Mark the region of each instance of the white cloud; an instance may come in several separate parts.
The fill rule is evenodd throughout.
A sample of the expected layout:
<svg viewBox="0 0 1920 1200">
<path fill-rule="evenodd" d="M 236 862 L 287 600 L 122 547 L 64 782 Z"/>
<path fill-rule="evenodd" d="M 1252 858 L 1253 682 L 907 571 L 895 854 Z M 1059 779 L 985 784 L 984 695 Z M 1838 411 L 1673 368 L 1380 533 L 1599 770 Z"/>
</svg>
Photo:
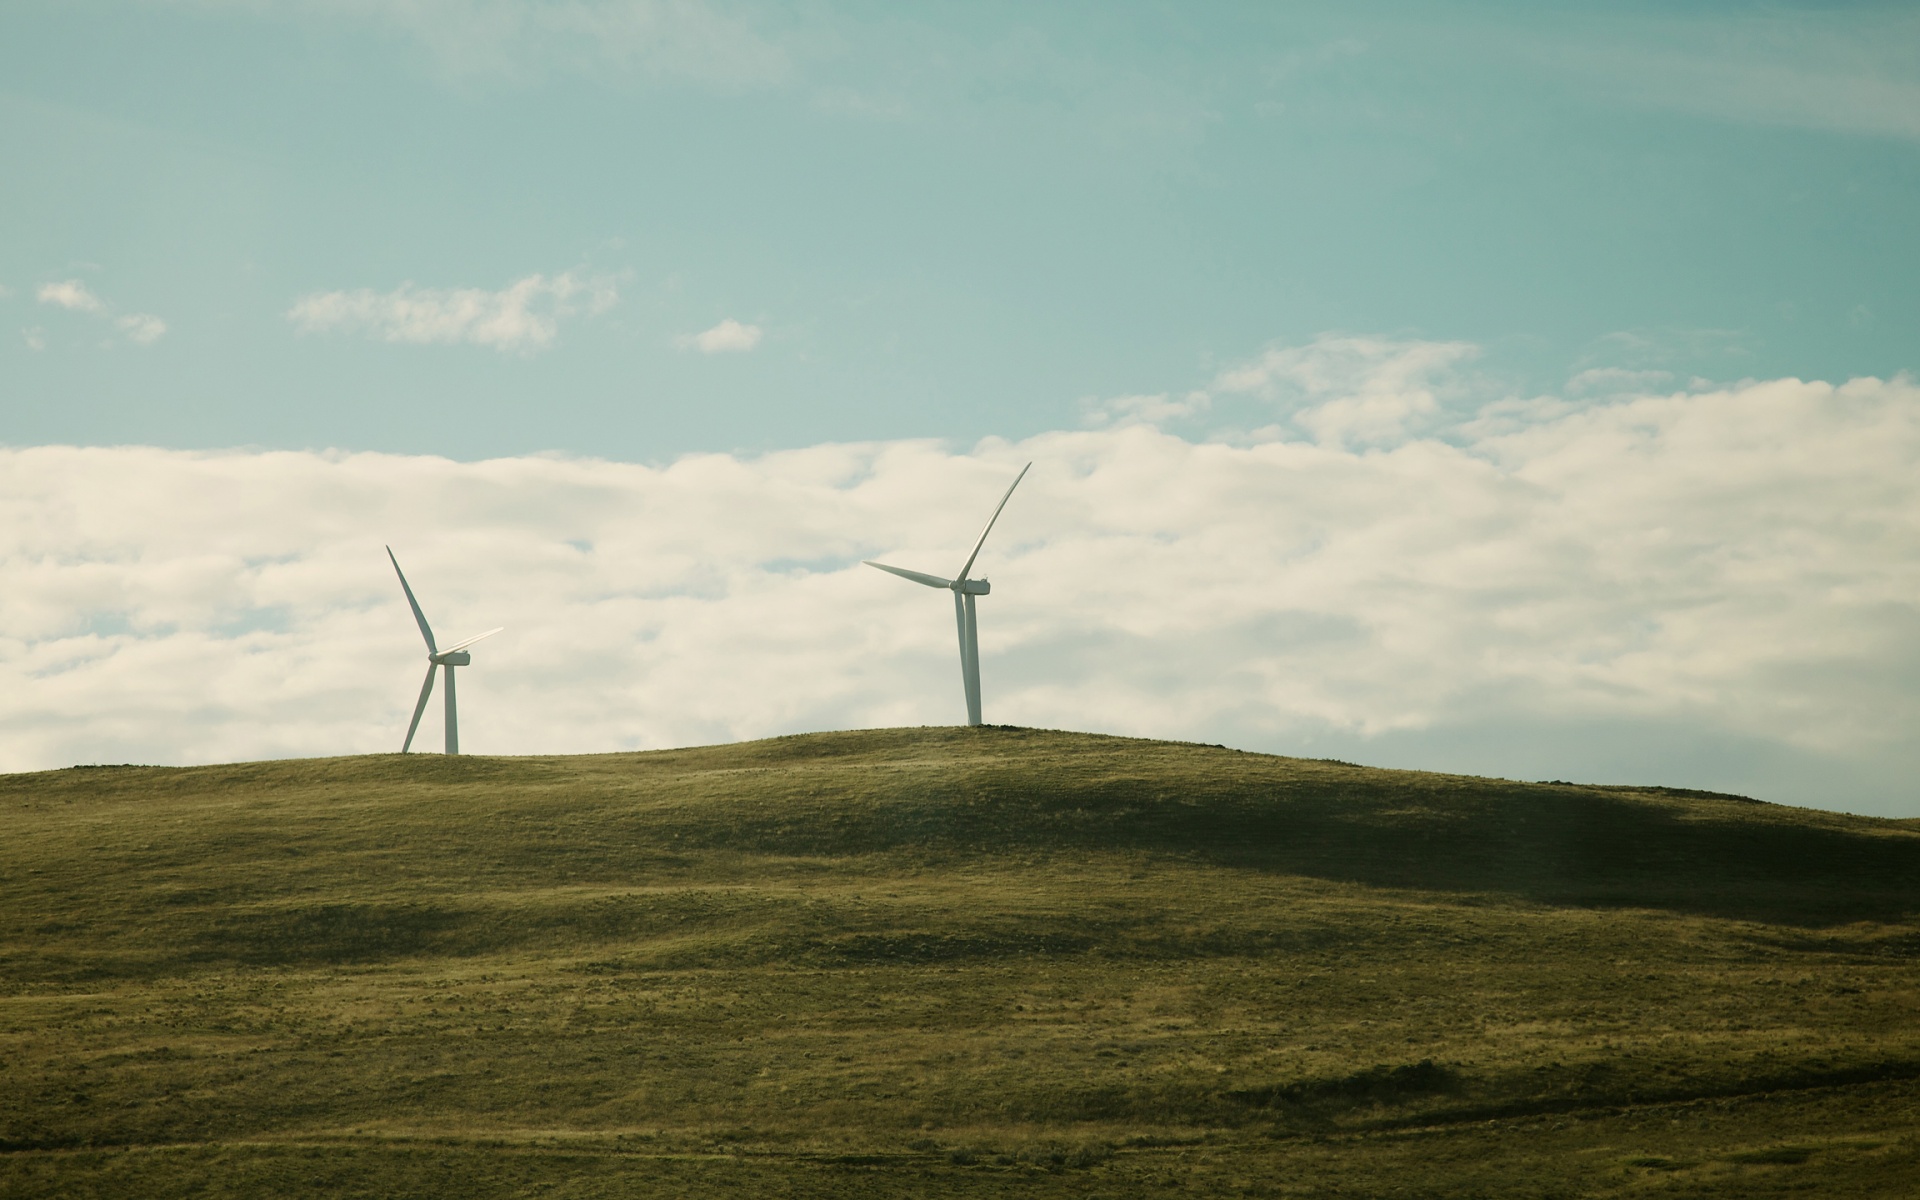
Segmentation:
<svg viewBox="0 0 1920 1200">
<path fill-rule="evenodd" d="M 164 335 L 167 329 L 166 323 L 159 318 L 150 314 L 130 314 L 116 319 L 115 324 L 126 333 L 129 338 L 140 345 L 151 345 Z"/>
<path fill-rule="evenodd" d="M 134 343 L 143 346 L 153 345 L 167 332 L 165 320 L 151 314 L 137 313 L 115 316 L 113 307 L 98 296 L 79 280 L 70 279 L 43 284 L 36 290 L 36 298 L 42 304 L 110 321 Z M 44 332 L 37 327 L 23 331 L 30 348 L 41 351 L 47 344 Z"/>
<path fill-rule="evenodd" d="M 1211 406 L 1211 396 L 1204 391 L 1195 390 L 1176 397 L 1169 393 L 1121 396 L 1087 403 L 1084 407 L 1091 424 L 1098 426 L 1138 424 L 1160 425 L 1183 421 L 1207 412 Z"/>
<path fill-rule="evenodd" d="M 36 293 L 39 302 L 68 310 L 93 314 L 105 314 L 108 307 L 81 282 L 76 279 L 43 284 Z"/>
<path fill-rule="evenodd" d="M 1036 461 L 981 557 L 995 590 L 981 608 L 988 720 L 1175 737 L 1415 765 L 1724 787 L 1810 803 L 1920 813 L 1913 729 L 1920 712 L 1920 387 L 1863 378 L 1839 387 L 1791 380 L 1542 408 L 1526 418 L 1351 448 L 1331 442 L 1196 443 L 1145 425 L 1052 434 L 957 455 L 929 442 L 828 445 L 752 458 L 694 455 L 664 468 L 542 457 L 463 464 L 413 456 L 47 448 L 0 451 L 0 554 L 10 585 L 0 636 L 0 763 L 16 768 L 102 760 L 190 761 L 396 749 L 418 685 L 423 652 L 380 547 L 393 542 L 436 629 L 452 638 L 504 623 L 462 678 L 463 743 L 474 752 L 563 752 L 698 743 L 813 728 L 956 722 L 962 713 L 948 607 L 936 596 L 858 565 L 862 557 L 949 572 L 1019 461 Z M 1434 382 L 1409 365 L 1462 352 L 1401 347 L 1407 395 L 1388 405 L 1375 368 L 1355 368 L 1351 380 L 1371 406 L 1413 412 Z M 1240 380 L 1261 387 L 1293 372 L 1326 408 L 1344 387 L 1282 352 Z"/>
<path fill-rule="evenodd" d="M 21 332 L 24 342 L 31 351 L 42 351 L 46 349 L 47 343 L 44 328 L 35 326 L 23 328 Z"/>
<path fill-rule="evenodd" d="M 1439 390 L 1467 394 L 1454 368 L 1477 354 L 1477 348 L 1464 343 L 1411 341 L 1326 334 L 1303 346 L 1271 346 L 1255 359 L 1220 372 L 1209 389 L 1116 397 L 1082 404 L 1092 426 L 1187 425 L 1202 417 L 1227 418 L 1221 400 L 1247 396 L 1263 402 L 1257 413 L 1264 425 L 1250 430 L 1216 427 L 1211 433 L 1241 441 L 1270 441 L 1285 437 L 1285 429 L 1273 420 L 1278 417 L 1323 444 L 1333 446 L 1386 444 L 1402 440 L 1411 432 L 1436 427 L 1444 417 Z"/>
<path fill-rule="evenodd" d="M 1327 445 L 1394 442 L 1439 409 L 1435 379 L 1477 352 L 1470 344 L 1450 342 L 1400 342 L 1386 339 L 1324 335 L 1306 347 L 1270 347 L 1257 361 L 1222 373 L 1214 386 L 1222 392 L 1254 394 L 1266 400 L 1287 402 L 1296 408 L 1292 420 Z"/>
<path fill-rule="evenodd" d="M 549 347 L 557 337 L 559 319 L 583 313 L 594 316 L 610 308 L 619 298 L 613 280 L 603 277 L 585 277 L 571 270 L 551 277 L 531 274 L 495 292 L 472 288 L 425 289 L 406 284 L 391 292 L 379 293 L 366 289 L 313 293 L 299 298 L 286 315 L 301 333 L 360 332 L 388 342 L 422 344 L 470 343 L 505 350 L 531 350 Z"/>
<path fill-rule="evenodd" d="M 757 325 L 744 324 L 732 318 L 727 318 L 710 328 L 697 334 L 682 335 L 676 339 L 676 344 L 682 348 L 693 348 L 704 354 L 743 352 L 753 349 L 761 340 L 763 332 Z"/>
</svg>

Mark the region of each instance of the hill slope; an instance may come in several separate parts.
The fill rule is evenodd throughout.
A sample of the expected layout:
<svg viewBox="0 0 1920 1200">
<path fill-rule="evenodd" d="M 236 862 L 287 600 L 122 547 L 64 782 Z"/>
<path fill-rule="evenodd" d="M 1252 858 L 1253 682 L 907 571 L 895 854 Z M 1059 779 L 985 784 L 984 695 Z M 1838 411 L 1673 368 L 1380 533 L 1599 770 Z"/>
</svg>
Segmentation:
<svg viewBox="0 0 1920 1200">
<path fill-rule="evenodd" d="M 1797 1190 L 1902 1196 L 1919 1170 L 1920 827 L 1697 793 L 1513 783 L 1242 754 L 1225 749 L 1003 728 L 827 733 L 697 750 L 569 758 L 375 757 L 182 769 L 98 767 L 0 778 L 0 1177 L 10 1195 L 1112 1195 L 1164 1184 L 1220 1194 L 1713 1195 Z"/>
</svg>

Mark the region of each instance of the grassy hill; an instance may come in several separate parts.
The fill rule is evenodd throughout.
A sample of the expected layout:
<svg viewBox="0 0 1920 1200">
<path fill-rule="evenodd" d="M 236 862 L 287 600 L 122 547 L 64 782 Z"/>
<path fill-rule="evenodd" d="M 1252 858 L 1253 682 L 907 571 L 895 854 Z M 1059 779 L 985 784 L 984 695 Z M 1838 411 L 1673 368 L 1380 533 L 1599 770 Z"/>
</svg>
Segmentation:
<svg viewBox="0 0 1920 1200">
<path fill-rule="evenodd" d="M 984 728 L 822 734 L 695 750 L 566 758 L 383 756 L 180 769 L 103 767 L 0 777 L 0 1192 L 8 1196 L 1356 1196 L 1912 1196 L 1920 1154 L 1920 827 L 1681 790 L 1522 784 L 1066 733 Z"/>
</svg>

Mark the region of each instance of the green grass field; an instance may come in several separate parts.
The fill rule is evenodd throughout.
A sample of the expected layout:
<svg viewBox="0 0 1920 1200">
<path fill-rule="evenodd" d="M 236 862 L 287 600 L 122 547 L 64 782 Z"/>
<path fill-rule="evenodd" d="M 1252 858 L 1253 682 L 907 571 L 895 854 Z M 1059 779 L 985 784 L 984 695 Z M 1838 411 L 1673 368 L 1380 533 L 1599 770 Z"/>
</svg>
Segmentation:
<svg viewBox="0 0 1920 1200">
<path fill-rule="evenodd" d="M 1920 826 L 1671 790 L 1510 783 L 1074 734 L 987 727 L 822 734 L 695 750 L 566 758 L 387 756 L 194 768 L 102 767 L 0 777 L 0 1193 L 9 1197 L 1406 1196 L 1901 1196 L 1920 1190 Z"/>
</svg>

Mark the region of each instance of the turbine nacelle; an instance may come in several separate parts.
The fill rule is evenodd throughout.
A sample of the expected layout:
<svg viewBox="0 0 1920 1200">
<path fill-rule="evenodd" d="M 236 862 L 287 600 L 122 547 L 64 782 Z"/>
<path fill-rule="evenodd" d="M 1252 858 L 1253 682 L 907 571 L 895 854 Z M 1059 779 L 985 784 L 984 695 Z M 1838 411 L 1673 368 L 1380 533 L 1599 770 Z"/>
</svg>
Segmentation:
<svg viewBox="0 0 1920 1200">
<path fill-rule="evenodd" d="M 468 651 L 460 650 L 429 656 L 429 661 L 438 665 L 453 666 L 466 666 L 471 664 L 472 658 Z"/>
<path fill-rule="evenodd" d="M 950 585 L 956 592 L 970 596 L 991 594 L 991 584 L 985 579 L 978 580 L 959 580 Z"/>
</svg>

